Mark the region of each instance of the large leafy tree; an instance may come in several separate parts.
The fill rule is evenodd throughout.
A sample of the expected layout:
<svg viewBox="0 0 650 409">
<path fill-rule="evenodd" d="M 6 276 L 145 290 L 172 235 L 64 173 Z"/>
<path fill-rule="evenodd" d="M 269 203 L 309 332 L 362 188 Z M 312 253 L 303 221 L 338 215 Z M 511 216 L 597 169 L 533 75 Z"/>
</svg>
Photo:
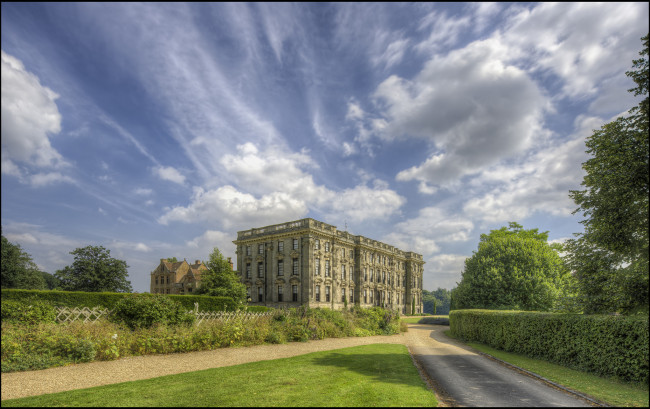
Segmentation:
<svg viewBox="0 0 650 409">
<path fill-rule="evenodd" d="M 13 244 L 1 234 L 1 262 L 0 266 L 1 272 L 1 288 L 32 289 L 42 289 L 46 288 L 46 283 L 43 277 L 43 273 L 39 271 L 30 254 L 24 251 L 19 244 Z"/>
<path fill-rule="evenodd" d="M 557 247 L 547 244 L 548 232 L 538 233 L 538 229 L 524 230 L 521 225 L 511 222 L 509 228 L 504 227 L 481 236 L 478 248 L 470 258 L 466 259 L 461 281 L 452 292 L 453 308 L 506 309 L 546 311 L 558 308 L 560 301 L 570 288 L 571 276 L 559 254 Z"/>
<path fill-rule="evenodd" d="M 209 257 L 209 260 L 205 263 L 208 270 L 201 273 L 201 284 L 195 293 L 212 296 L 222 296 L 231 298 L 237 302 L 242 303 L 246 301 L 247 295 L 246 288 L 240 281 L 237 275 L 232 269 L 230 264 L 220 251 L 215 247 Z"/>
<path fill-rule="evenodd" d="M 575 271 L 585 311 L 590 313 L 619 312 L 627 313 L 648 308 L 648 239 L 649 151 L 648 118 L 648 34 L 642 39 L 644 48 L 639 54 L 643 57 L 632 62 L 634 70 L 626 73 L 638 85 L 628 91 L 645 97 L 638 106 L 631 109 L 628 116 L 620 117 L 597 130 L 586 141 L 587 151 L 592 157 L 582 164 L 586 174 L 582 183 L 584 190 L 570 191 L 570 196 L 579 207 L 574 211 L 583 213 L 584 233 L 575 234 L 576 238 L 566 242 L 567 260 L 571 268 Z"/>
<path fill-rule="evenodd" d="M 110 251 L 102 246 L 87 246 L 83 248 L 79 248 L 69 253 L 74 255 L 74 260 L 72 266 L 67 266 L 55 273 L 55 277 L 59 279 L 61 289 L 69 291 L 108 292 L 132 292 L 131 282 L 127 280 L 128 274 L 127 270 L 128 266 L 125 261 L 110 257 Z"/>
</svg>

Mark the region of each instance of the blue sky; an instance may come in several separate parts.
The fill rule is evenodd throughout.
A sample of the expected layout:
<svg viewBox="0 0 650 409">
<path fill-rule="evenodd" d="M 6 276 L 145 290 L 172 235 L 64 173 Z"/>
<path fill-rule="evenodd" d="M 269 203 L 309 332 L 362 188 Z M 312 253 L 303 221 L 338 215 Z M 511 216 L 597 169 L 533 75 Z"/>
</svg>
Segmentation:
<svg viewBox="0 0 650 409">
<path fill-rule="evenodd" d="M 29 252 L 39 267 L 51 274 L 74 261 L 69 252 L 88 245 L 102 245 L 128 264 L 131 283 L 137 292 L 149 291 L 149 274 L 163 257 L 206 259 L 214 246 L 234 259 L 236 231 L 309 217 L 425 256 L 424 289 L 453 288 L 460 279 L 465 259 L 476 250 L 480 234 L 516 221 L 526 227 L 548 231 L 551 241 L 562 241 L 583 230 L 568 191 L 580 188 L 586 156 L 584 141 L 592 132 L 639 102 L 628 90 L 635 85 L 626 75 L 641 49 L 641 39 L 648 31 L 648 3 L 361 3 L 232 3 L 228 4 L 2 3 L 2 149 L 1 218 L 3 235 Z"/>
</svg>

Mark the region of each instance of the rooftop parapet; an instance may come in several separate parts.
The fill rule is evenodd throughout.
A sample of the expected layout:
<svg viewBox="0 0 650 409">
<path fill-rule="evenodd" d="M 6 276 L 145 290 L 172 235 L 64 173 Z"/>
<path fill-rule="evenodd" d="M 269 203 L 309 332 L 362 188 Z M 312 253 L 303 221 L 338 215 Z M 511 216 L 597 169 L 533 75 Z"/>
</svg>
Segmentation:
<svg viewBox="0 0 650 409">
<path fill-rule="evenodd" d="M 423 260 L 422 255 L 412 252 L 406 252 L 388 244 L 359 235 L 353 235 L 345 231 L 338 230 L 336 226 L 332 225 L 310 218 L 307 218 L 258 228 L 254 228 L 244 231 L 239 231 L 235 242 L 252 239 L 263 236 L 295 231 L 310 229 L 333 235 L 339 238 L 349 240 L 372 248 L 376 248 L 396 255 L 397 256 L 419 260 Z"/>
</svg>

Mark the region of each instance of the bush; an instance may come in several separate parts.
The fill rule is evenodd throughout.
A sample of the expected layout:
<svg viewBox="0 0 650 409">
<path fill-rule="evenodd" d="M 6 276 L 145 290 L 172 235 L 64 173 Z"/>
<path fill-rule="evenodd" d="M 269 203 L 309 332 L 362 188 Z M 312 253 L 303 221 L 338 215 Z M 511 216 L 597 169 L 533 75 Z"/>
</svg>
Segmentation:
<svg viewBox="0 0 650 409">
<path fill-rule="evenodd" d="M 127 326 L 131 329 L 142 328 L 148 328 L 156 324 L 167 324 L 171 325 L 184 324 L 192 324 L 196 318 L 194 314 L 188 313 L 181 304 L 163 295 L 133 294 L 124 298 L 117 303 L 108 318 L 113 322 L 120 323 Z"/>
<path fill-rule="evenodd" d="M 31 325 L 43 322 L 55 322 L 56 316 L 56 311 L 52 305 L 45 301 L 31 299 L 27 299 L 23 301 L 7 300 L 2 300 L 1 305 L 1 316 L 3 322 L 9 322 L 31 324 Z"/>
<path fill-rule="evenodd" d="M 450 312 L 450 328 L 453 335 L 463 340 L 480 342 L 505 351 L 519 353 L 535 358 L 539 358 L 573 368 L 632 382 L 648 383 L 649 365 L 649 334 L 648 317 L 635 317 L 528 312 L 477 310 L 458 310 Z"/>
</svg>

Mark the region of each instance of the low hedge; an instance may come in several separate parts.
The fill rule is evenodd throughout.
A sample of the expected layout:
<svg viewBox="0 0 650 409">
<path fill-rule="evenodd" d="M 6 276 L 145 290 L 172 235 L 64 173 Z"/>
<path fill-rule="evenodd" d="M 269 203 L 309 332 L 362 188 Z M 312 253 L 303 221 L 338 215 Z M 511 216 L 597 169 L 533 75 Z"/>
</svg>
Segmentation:
<svg viewBox="0 0 650 409">
<path fill-rule="evenodd" d="M 509 311 L 470 310 L 456 310 L 450 312 L 450 328 L 453 335 L 462 340 L 480 342 L 495 348 L 557 363 L 565 366 L 627 381 L 648 384 L 649 374 L 649 328 L 647 316 L 637 317 Z"/>
<path fill-rule="evenodd" d="M 112 310 L 119 301 L 131 293 L 89 292 L 57 291 L 58 290 L 31 290 L 9 289 L 1 289 L 1 300 L 13 300 L 23 302 L 27 300 L 38 300 L 47 301 L 53 305 L 59 307 L 86 307 L 90 308 L 99 307 L 107 308 Z M 236 310 L 240 307 L 230 297 L 217 297 L 193 295 L 165 295 L 165 296 L 177 301 L 187 310 L 194 309 L 194 303 L 199 302 L 199 311 L 232 311 Z M 142 295 L 150 295 L 146 293 Z"/>
</svg>

